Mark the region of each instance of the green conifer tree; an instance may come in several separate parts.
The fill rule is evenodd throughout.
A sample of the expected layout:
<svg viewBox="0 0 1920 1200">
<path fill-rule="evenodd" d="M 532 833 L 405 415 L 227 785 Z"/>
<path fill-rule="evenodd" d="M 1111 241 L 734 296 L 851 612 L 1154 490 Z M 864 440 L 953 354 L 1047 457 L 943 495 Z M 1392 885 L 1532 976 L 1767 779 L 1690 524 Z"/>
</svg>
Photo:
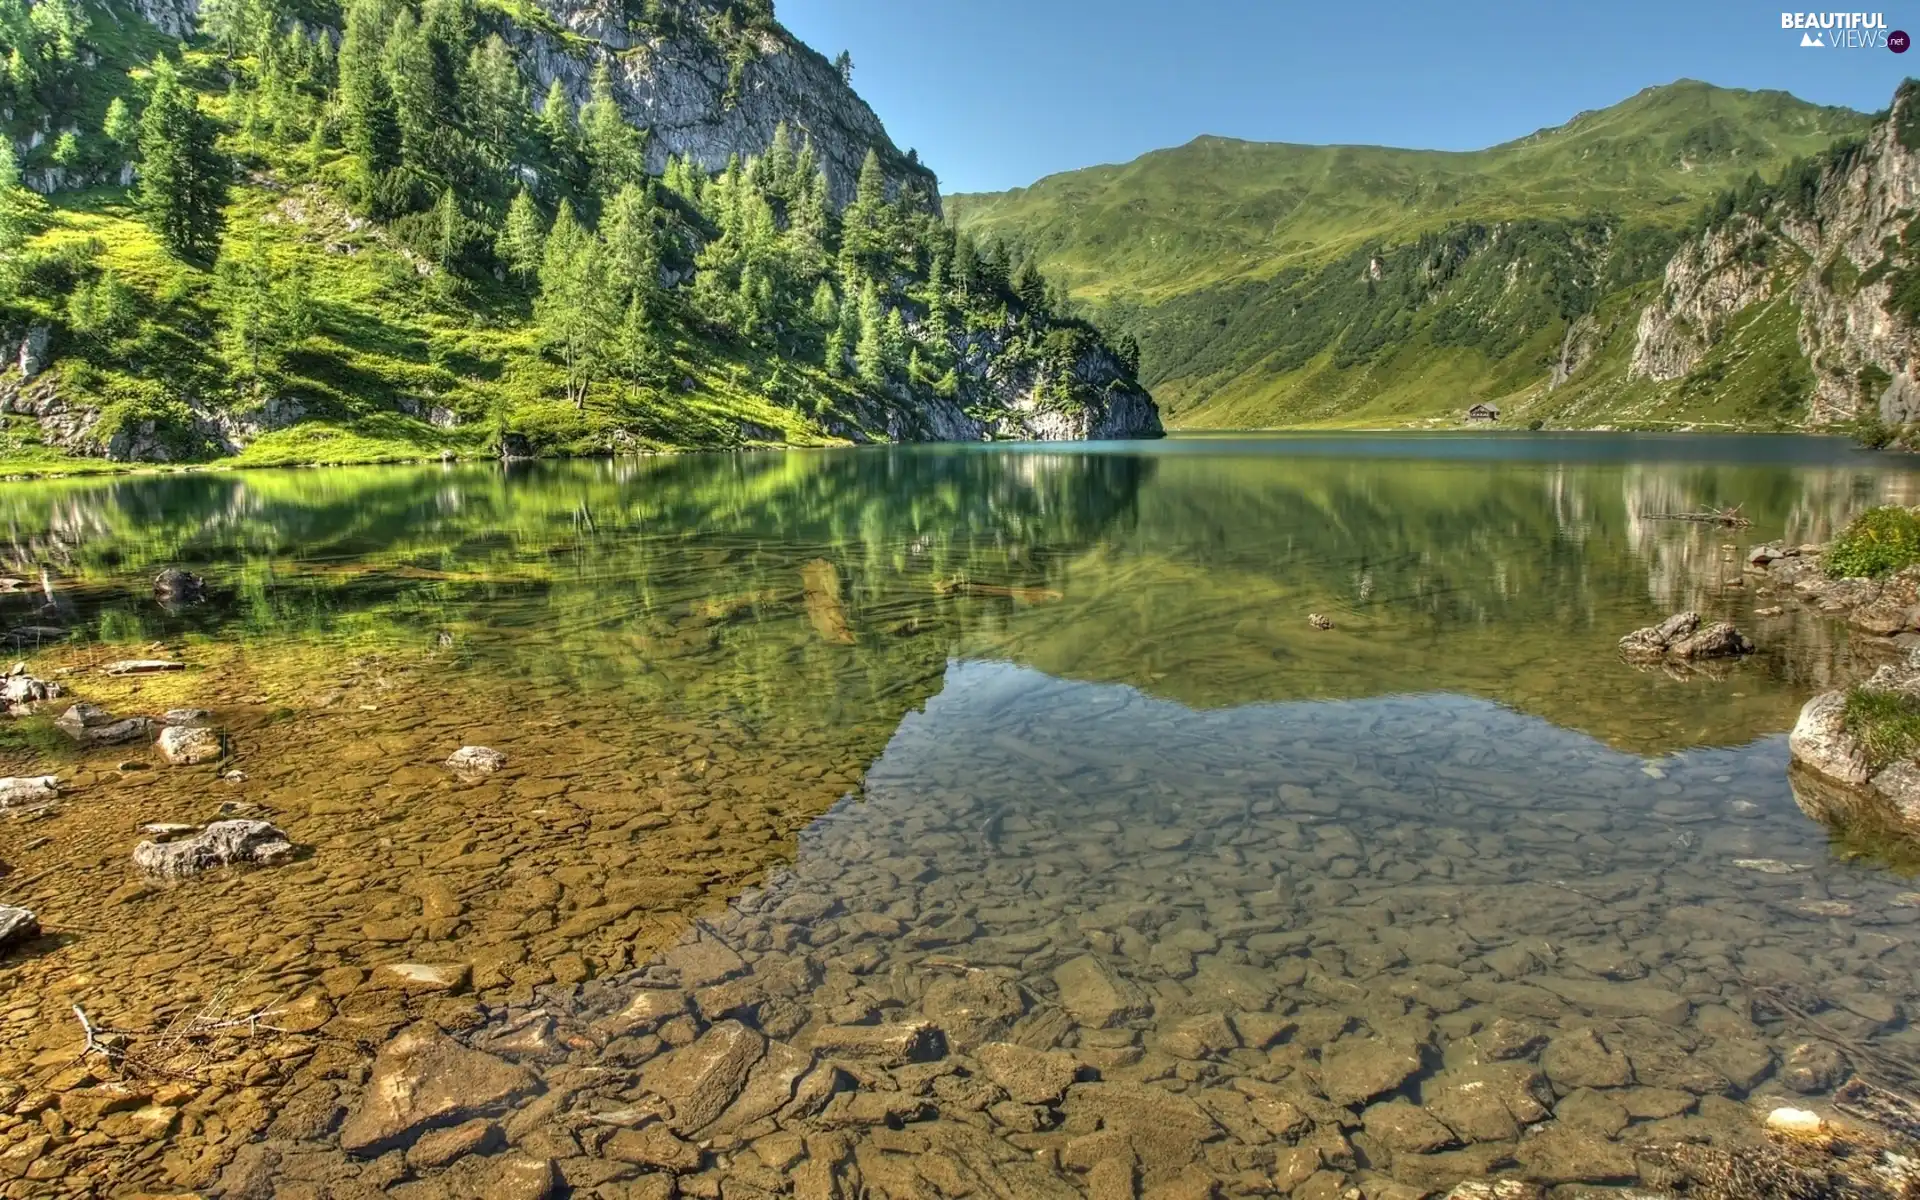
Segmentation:
<svg viewBox="0 0 1920 1200">
<path fill-rule="evenodd" d="M 203 258 L 215 247 L 223 221 L 221 209 L 226 197 L 229 166 L 216 149 L 213 123 L 199 109 L 194 95 L 182 85 L 169 61 L 163 58 L 156 61 L 150 98 L 141 120 L 138 203 L 147 220 L 169 252 L 181 258 Z"/>
<path fill-rule="evenodd" d="M 649 318 L 658 310 L 660 289 L 660 260 L 653 204 L 645 187 L 629 182 L 615 194 L 602 220 L 607 254 L 607 269 L 613 284 L 629 302 L 638 304 L 641 316 Z"/>
<path fill-rule="evenodd" d="M 496 241 L 496 251 L 501 261 L 524 285 L 533 281 L 540 271 L 544 253 L 545 227 L 538 209 L 527 189 L 523 187 L 517 192 L 508 209 L 503 230 Z"/>
<path fill-rule="evenodd" d="M 607 60 L 601 59 L 596 65 L 591 79 L 589 100 L 580 113 L 581 135 L 590 172 L 592 190 L 604 200 L 613 197 L 623 186 L 640 182 L 645 178 L 645 137 L 626 118 L 616 99 Z"/>
<path fill-rule="evenodd" d="M 563 201 L 548 235 L 539 275 L 540 293 L 535 305 L 535 318 L 545 347 L 555 352 L 565 368 L 565 396 L 578 409 L 584 409 L 588 392 L 600 369 L 613 322 L 609 310 L 610 290 L 606 284 L 603 257 L 598 239 L 578 223 L 569 202 Z"/>
<path fill-rule="evenodd" d="M 855 363 L 861 380 L 874 388 L 887 382 L 890 366 L 886 336 L 887 321 L 876 289 L 870 284 L 862 289 L 859 305 L 859 331 L 854 353 Z"/>
</svg>

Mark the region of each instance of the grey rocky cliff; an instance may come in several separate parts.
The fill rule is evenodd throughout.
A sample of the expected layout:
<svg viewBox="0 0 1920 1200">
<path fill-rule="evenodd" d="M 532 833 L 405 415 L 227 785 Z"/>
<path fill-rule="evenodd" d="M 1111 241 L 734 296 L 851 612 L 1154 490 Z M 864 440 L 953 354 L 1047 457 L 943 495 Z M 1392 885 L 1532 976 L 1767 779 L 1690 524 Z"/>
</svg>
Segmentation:
<svg viewBox="0 0 1920 1200">
<path fill-rule="evenodd" d="M 1745 216 L 1728 227 L 1712 230 L 1684 246 L 1666 266 L 1662 294 L 1642 311 L 1628 376 L 1665 382 L 1681 378 L 1691 371 L 1734 315 L 1771 295 L 1771 276 L 1765 267 L 1751 261 L 1750 247 L 1767 236 L 1759 221 Z"/>
<path fill-rule="evenodd" d="M 712 172 L 724 168 L 732 155 L 763 152 L 779 123 L 812 140 L 837 205 L 849 201 L 868 149 L 878 151 L 892 187 L 916 186 L 938 207 L 936 177 L 895 147 L 880 120 L 827 59 L 779 27 L 718 33 L 719 0 L 683 0 L 680 27 L 666 35 L 636 23 L 621 0 L 538 0 L 538 9 L 565 33 L 559 37 L 535 24 L 508 23 L 504 34 L 520 55 L 525 72 L 542 90 L 558 77 L 577 105 L 586 99 L 594 65 L 607 61 L 623 108 L 633 123 L 649 130 L 648 167 L 657 175 L 671 154 L 690 158 Z M 200 0 L 132 0 L 133 11 L 171 37 L 187 39 L 195 30 Z M 44 175 L 36 190 L 51 191 L 97 181 Z M 733 80 L 728 50 L 745 62 L 738 81 Z"/>
<path fill-rule="evenodd" d="M 731 156 L 761 153 L 783 121 L 796 137 L 809 137 L 826 173 L 835 204 L 848 203 L 869 148 L 878 151 L 892 187 L 916 186 L 938 206 L 937 184 L 931 172 L 912 162 L 895 147 L 877 116 L 825 58 L 781 29 L 746 29 L 722 36 L 698 28 L 664 34 L 630 25 L 618 0 L 542 0 L 541 8 L 577 39 L 559 40 L 534 28 L 516 27 L 510 37 L 529 75 L 543 88 L 559 77 L 576 103 L 585 100 L 595 65 L 607 61 L 623 109 L 635 124 L 649 130 L 648 168 L 659 174 L 670 154 L 690 158 L 712 172 L 724 168 Z M 720 5 L 703 0 L 688 5 L 690 22 L 711 25 Z M 734 51 L 745 59 L 736 87 L 730 88 L 731 66 L 722 37 L 731 37 Z"/>
<path fill-rule="evenodd" d="M 958 395 L 947 399 L 921 387 L 895 387 L 884 410 L 870 416 L 891 441 L 1065 441 L 1156 438 L 1164 433 L 1157 405 L 1102 344 L 1084 349 L 1072 364 L 1074 401 L 1051 399 L 1053 384 L 1043 369 L 1019 363 L 1008 351 L 1014 331 L 1011 322 L 999 328 L 977 329 L 951 338 L 957 359 Z M 841 436 L 853 435 L 852 429 L 835 429 Z"/>
<path fill-rule="evenodd" d="M 1899 130 L 1920 93 L 1902 87 L 1887 120 L 1878 123 L 1859 146 L 1827 157 L 1810 206 L 1801 212 L 1776 202 L 1764 219 L 1741 213 L 1689 241 L 1667 265 L 1662 294 L 1642 312 L 1629 376 L 1668 382 L 1686 375 L 1734 318 L 1754 304 L 1785 297 L 1799 310 L 1798 340 L 1816 378 L 1809 419 L 1814 426 L 1844 421 L 1876 407 L 1887 421 L 1900 424 L 1920 419 L 1920 347 L 1914 323 L 1891 301 L 1900 272 L 1920 266 L 1920 248 L 1907 246 L 1909 227 L 1920 210 L 1920 154 L 1902 143 Z"/>
</svg>

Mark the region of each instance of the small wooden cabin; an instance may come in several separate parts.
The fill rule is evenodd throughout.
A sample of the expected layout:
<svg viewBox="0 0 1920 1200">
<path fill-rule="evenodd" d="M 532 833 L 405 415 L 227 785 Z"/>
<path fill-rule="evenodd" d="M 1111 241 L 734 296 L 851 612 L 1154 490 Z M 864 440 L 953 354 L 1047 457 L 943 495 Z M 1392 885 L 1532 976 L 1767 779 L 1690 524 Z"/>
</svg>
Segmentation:
<svg viewBox="0 0 1920 1200">
<path fill-rule="evenodd" d="M 1499 410 L 1497 406 L 1489 403 L 1476 403 L 1466 411 L 1465 419 L 1468 423 L 1487 422 L 1497 422 L 1499 418 Z"/>
</svg>

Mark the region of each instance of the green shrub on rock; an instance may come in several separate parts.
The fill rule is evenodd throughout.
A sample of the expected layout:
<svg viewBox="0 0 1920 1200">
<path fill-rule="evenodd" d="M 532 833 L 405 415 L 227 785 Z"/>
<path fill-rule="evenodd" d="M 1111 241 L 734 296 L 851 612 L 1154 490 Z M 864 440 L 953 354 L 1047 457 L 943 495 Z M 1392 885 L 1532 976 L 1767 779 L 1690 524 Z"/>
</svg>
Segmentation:
<svg viewBox="0 0 1920 1200">
<path fill-rule="evenodd" d="M 1901 692 L 1872 690 L 1856 686 L 1847 693 L 1844 721 L 1846 728 L 1860 743 L 1866 754 L 1869 770 L 1876 773 L 1894 762 L 1913 758 L 1920 753 L 1920 698 Z"/>
<path fill-rule="evenodd" d="M 1853 520 L 1829 547 L 1824 562 L 1827 575 L 1836 578 L 1882 576 L 1920 561 L 1920 513 L 1897 505 L 1869 509 Z"/>
</svg>

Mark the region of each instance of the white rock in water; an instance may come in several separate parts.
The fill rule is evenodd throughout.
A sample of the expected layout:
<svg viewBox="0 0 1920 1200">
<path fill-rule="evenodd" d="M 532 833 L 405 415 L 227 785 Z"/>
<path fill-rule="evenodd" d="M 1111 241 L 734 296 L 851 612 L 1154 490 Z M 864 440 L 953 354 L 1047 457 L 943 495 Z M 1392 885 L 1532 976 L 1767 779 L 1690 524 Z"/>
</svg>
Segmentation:
<svg viewBox="0 0 1920 1200">
<path fill-rule="evenodd" d="M 193 765 L 217 760 L 224 755 L 223 738 L 214 730 L 201 726 L 176 725 L 164 728 L 155 744 L 165 758 L 174 765 Z"/>
<path fill-rule="evenodd" d="M 1774 875 L 1785 875 L 1809 869 L 1807 864 L 1792 864 L 1772 859 L 1734 859 L 1731 864 L 1736 868 Z"/>
<path fill-rule="evenodd" d="M 58 798 L 57 776 L 11 777 L 0 778 L 0 809 L 43 804 Z"/>
<path fill-rule="evenodd" d="M 0 685 L 0 700 L 10 704 L 28 704 L 61 696 L 62 690 L 57 683 L 41 680 L 28 675 L 22 670 L 10 672 Z"/>
<path fill-rule="evenodd" d="M 39 936 L 40 926 L 34 913 L 24 908 L 0 905 L 0 951 L 16 943 L 30 940 Z"/>
<path fill-rule="evenodd" d="M 402 990 L 432 992 L 455 992 L 466 986 L 471 977 L 471 965 L 463 963 L 392 963 L 378 966 L 374 972 L 374 983 Z"/>
<path fill-rule="evenodd" d="M 445 765 L 457 774 L 465 776 L 480 776 L 492 774 L 506 764 L 508 756 L 496 750 L 480 746 L 465 746 L 454 752 L 446 761 Z"/>
<path fill-rule="evenodd" d="M 133 852 L 134 864 L 147 873 L 167 878 L 179 878 L 229 864 L 254 864 L 269 865 L 285 861 L 292 856 L 294 847 L 284 833 L 268 822 L 255 820 L 229 820 L 212 823 L 197 835 L 177 841 L 140 843 Z"/>
<path fill-rule="evenodd" d="M 104 672 L 109 675 L 116 676 L 184 670 L 185 664 L 174 660 L 138 659 L 117 661 L 104 666 Z"/>
<path fill-rule="evenodd" d="M 1825 1124 L 1818 1115 L 1806 1110 L 1789 1107 L 1780 1107 L 1772 1110 L 1768 1115 L 1765 1122 L 1766 1127 L 1771 1131 L 1801 1135 L 1819 1134 Z"/>
</svg>

